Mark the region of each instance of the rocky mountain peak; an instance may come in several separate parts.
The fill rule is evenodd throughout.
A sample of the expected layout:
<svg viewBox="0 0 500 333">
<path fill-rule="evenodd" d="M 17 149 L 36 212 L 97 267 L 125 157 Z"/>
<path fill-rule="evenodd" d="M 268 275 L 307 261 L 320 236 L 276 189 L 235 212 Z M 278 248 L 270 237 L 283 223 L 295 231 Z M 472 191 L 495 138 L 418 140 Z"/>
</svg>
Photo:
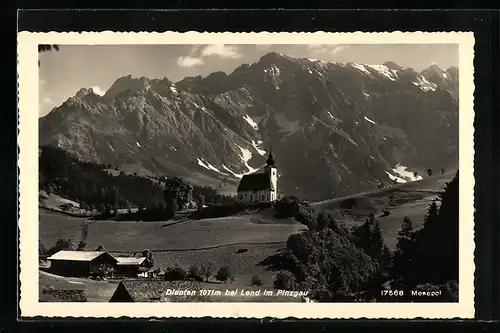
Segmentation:
<svg viewBox="0 0 500 333">
<path fill-rule="evenodd" d="M 145 77 L 133 78 L 132 75 L 128 75 L 119 78 L 113 83 L 104 96 L 106 99 L 110 100 L 114 98 L 119 94 L 127 90 L 132 91 L 148 90 L 151 86 L 151 80 Z"/>
<path fill-rule="evenodd" d="M 92 88 L 81 88 L 75 95 L 75 97 L 82 98 L 83 98 L 88 95 L 93 94 L 95 95 L 95 93 Z"/>
<path fill-rule="evenodd" d="M 388 61 L 383 64 L 383 65 L 387 67 L 387 68 L 391 70 L 395 70 L 398 71 L 403 70 L 403 67 L 399 65 L 392 61 Z"/>
<path fill-rule="evenodd" d="M 293 63 L 297 63 L 298 59 L 276 52 L 269 52 L 260 58 L 257 64 L 261 66 L 268 67 L 272 65 L 278 66 L 279 67 L 281 65 L 285 66 Z"/>
</svg>

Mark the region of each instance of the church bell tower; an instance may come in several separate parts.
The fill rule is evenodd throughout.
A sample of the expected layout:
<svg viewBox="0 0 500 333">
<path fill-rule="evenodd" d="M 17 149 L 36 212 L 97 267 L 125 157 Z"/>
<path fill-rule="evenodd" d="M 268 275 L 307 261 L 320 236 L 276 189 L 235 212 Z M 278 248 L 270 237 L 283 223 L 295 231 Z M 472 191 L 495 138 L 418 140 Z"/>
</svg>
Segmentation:
<svg viewBox="0 0 500 333">
<path fill-rule="evenodd" d="M 269 175 L 272 186 L 273 184 L 274 192 L 271 192 L 271 200 L 277 200 L 278 187 L 277 186 L 277 168 L 275 164 L 274 155 L 272 154 L 272 150 L 270 150 L 268 158 L 266 161 L 265 172 Z"/>
</svg>

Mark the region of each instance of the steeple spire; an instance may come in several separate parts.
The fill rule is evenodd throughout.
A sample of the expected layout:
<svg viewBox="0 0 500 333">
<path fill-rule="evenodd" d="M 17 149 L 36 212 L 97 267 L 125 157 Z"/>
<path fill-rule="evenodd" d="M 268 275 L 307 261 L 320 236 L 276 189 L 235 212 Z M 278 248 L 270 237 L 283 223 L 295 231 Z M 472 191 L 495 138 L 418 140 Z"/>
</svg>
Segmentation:
<svg viewBox="0 0 500 333">
<path fill-rule="evenodd" d="M 268 159 L 266 160 L 267 166 L 274 166 L 275 164 L 275 162 L 274 157 L 272 153 L 272 149 L 270 148 Z"/>
</svg>

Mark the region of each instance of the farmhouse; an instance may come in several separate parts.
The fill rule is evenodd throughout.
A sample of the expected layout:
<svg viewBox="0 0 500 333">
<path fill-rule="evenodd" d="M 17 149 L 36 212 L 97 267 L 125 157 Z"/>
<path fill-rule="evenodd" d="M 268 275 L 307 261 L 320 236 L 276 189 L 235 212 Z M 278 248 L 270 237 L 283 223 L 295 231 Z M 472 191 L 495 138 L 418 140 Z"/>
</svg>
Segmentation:
<svg viewBox="0 0 500 333">
<path fill-rule="evenodd" d="M 117 264 L 115 270 L 115 276 L 126 277 L 137 277 L 142 271 L 147 271 L 147 267 L 145 267 L 146 257 L 142 257 L 138 258 L 134 257 L 115 257 Z"/>
<path fill-rule="evenodd" d="M 63 251 L 58 252 L 47 258 L 50 262 L 50 272 L 61 276 L 86 277 L 96 274 L 102 274 L 107 277 L 113 276 L 114 269 L 118 261 L 111 255 L 105 251 Z"/>
<path fill-rule="evenodd" d="M 238 201 L 243 203 L 262 202 L 271 202 L 277 200 L 278 187 L 277 186 L 277 170 L 272 152 L 270 152 L 263 172 L 246 175 L 243 176 L 237 190 L 237 197 Z"/>
</svg>

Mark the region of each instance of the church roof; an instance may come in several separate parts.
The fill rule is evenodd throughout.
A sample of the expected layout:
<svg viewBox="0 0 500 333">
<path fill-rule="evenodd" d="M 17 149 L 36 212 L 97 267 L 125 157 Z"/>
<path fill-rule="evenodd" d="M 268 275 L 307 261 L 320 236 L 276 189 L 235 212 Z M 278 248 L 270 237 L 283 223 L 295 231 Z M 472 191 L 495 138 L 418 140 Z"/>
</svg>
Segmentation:
<svg viewBox="0 0 500 333">
<path fill-rule="evenodd" d="M 258 173 L 254 174 L 251 174 L 243 176 L 238 187 L 237 191 L 248 191 L 269 190 L 275 190 L 275 189 L 270 179 L 269 174 L 265 173 Z"/>
</svg>

